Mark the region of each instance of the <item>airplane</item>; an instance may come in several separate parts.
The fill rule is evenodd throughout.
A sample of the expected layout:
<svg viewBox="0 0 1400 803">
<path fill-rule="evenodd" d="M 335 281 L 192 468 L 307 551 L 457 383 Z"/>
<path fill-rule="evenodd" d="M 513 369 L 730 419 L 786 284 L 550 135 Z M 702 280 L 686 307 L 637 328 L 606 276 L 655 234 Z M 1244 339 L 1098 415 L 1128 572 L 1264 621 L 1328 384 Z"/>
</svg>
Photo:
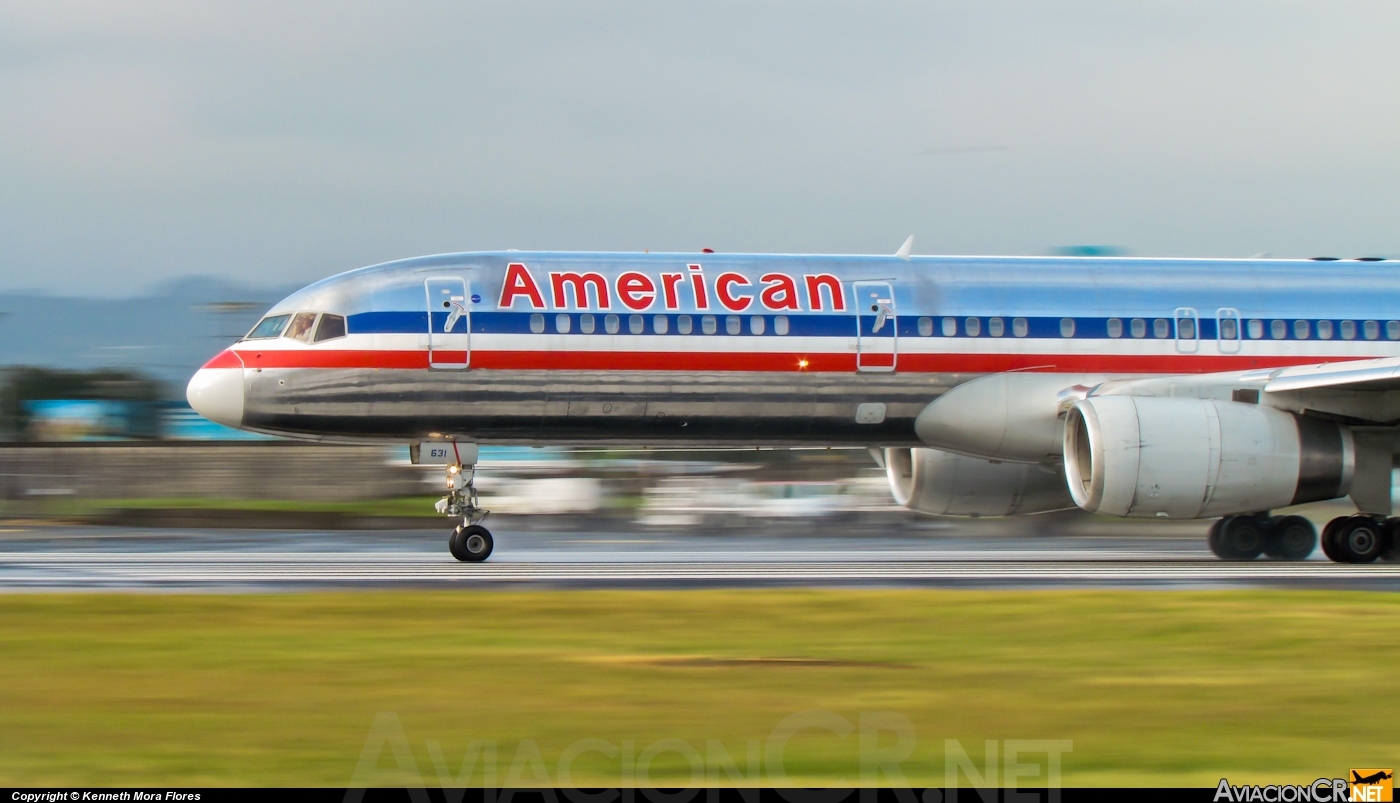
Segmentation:
<svg viewBox="0 0 1400 803">
<path fill-rule="evenodd" d="M 894 256 L 683 253 L 479 252 L 425 256 L 360 268 L 312 284 L 273 306 L 248 334 L 202 367 L 188 384 L 187 399 L 202 416 L 230 427 L 313 441 L 407 443 L 416 460 L 447 466 L 447 492 L 437 511 L 462 520 L 449 537 L 449 552 L 463 562 L 484 561 L 494 547 L 472 484 L 478 444 L 731 448 L 864 447 L 884 469 L 897 504 L 942 516 L 1009 516 L 1075 508 L 1120 517 L 1214 520 L 1206 541 L 1219 558 L 1301 560 L 1314 552 L 1319 536 L 1307 518 L 1268 512 L 1300 503 L 1350 497 L 1360 513 L 1331 520 L 1322 532 L 1322 550 L 1334 562 L 1365 563 L 1392 557 L 1391 476 L 1400 424 L 1400 263 L 1390 259 L 1180 259 L 1105 257 L 912 256 L 909 240 Z"/>
<path fill-rule="evenodd" d="M 1387 773 L 1383 770 L 1364 777 L 1360 776 L 1354 769 L 1352 773 L 1353 777 L 1351 783 L 1354 785 L 1370 785 L 1375 784 L 1381 781 L 1394 778 L 1392 773 Z"/>
</svg>

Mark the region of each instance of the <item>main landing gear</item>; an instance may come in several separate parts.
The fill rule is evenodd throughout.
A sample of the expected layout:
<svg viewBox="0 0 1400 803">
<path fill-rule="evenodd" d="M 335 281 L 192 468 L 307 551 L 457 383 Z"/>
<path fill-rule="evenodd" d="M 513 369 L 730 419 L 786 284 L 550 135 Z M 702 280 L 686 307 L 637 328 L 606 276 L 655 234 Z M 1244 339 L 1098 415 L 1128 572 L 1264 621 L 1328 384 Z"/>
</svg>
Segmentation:
<svg viewBox="0 0 1400 803">
<path fill-rule="evenodd" d="M 1400 518 L 1379 519 L 1363 515 L 1335 518 L 1323 528 L 1322 547 L 1325 554 L 1335 562 L 1362 564 L 1373 562 L 1379 558 L 1391 562 L 1400 562 L 1400 550 L 1396 549 L 1397 532 L 1400 528 Z"/>
<path fill-rule="evenodd" d="M 1225 517 L 1211 525 L 1208 542 L 1212 552 L 1222 559 L 1236 561 L 1252 560 L 1262 555 L 1279 560 L 1295 561 L 1307 558 L 1315 549 L 1318 539 L 1314 526 L 1306 519 L 1300 516 L 1269 517 L 1265 515 L 1237 515 Z"/>
<path fill-rule="evenodd" d="M 1303 560 L 1311 554 L 1320 540 L 1311 522 L 1300 516 L 1270 516 L 1258 514 L 1229 516 L 1216 522 L 1211 526 L 1208 542 L 1212 552 L 1222 559 L 1236 561 L 1252 560 L 1262 555 L 1279 560 Z M 1334 518 L 1325 527 L 1320 541 L 1325 555 L 1333 561 L 1344 563 L 1371 563 L 1378 559 L 1400 562 L 1400 550 L 1397 546 L 1397 534 L 1400 530 L 1400 518 L 1381 519 L 1363 515 Z"/>
<path fill-rule="evenodd" d="M 453 557 L 462 562 L 480 562 L 486 560 L 493 550 L 494 542 L 491 533 L 479 523 L 490 513 L 479 507 L 477 492 L 474 486 L 475 465 L 450 465 L 447 469 L 447 485 L 448 495 L 435 504 L 437 512 L 453 517 L 462 517 L 462 523 L 455 528 L 448 540 L 449 550 Z"/>
</svg>

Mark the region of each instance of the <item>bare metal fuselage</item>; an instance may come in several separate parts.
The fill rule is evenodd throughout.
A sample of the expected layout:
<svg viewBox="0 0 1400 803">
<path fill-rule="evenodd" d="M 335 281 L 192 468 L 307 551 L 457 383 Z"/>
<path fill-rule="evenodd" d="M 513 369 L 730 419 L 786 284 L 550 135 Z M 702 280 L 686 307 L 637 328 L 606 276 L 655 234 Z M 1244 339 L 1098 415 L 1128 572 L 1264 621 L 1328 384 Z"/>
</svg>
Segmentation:
<svg viewBox="0 0 1400 803">
<path fill-rule="evenodd" d="M 1030 258 L 930 258 L 640 254 L 545 254 L 508 252 L 427 257 L 353 271 L 310 286 L 276 305 L 268 315 L 342 317 L 344 333 L 323 340 L 278 336 L 244 339 L 200 371 L 222 406 L 212 418 L 238 427 L 300 438 L 418 440 L 438 436 L 483 443 L 740 446 L 915 446 L 917 414 L 947 391 L 978 377 L 1003 372 L 1129 376 L 1198 374 L 1400 355 L 1400 278 L 1392 263 L 1283 261 Z"/>
</svg>

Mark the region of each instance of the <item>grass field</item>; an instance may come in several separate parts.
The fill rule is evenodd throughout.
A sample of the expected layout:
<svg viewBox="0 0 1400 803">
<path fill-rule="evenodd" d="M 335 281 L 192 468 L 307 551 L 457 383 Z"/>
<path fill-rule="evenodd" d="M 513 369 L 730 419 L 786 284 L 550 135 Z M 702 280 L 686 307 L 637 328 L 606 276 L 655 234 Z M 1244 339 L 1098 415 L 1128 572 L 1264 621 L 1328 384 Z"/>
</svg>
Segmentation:
<svg viewBox="0 0 1400 803">
<path fill-rule="evenodd" d="M 781 591 L 396 592 L 272 595 L 0 594 L 0 783 L 23 786 L 291 784 L 488 782 L 558 782 L 561 753 L 576 785 L 685 784 L 696 760 L 717 773 L 727 755 L 740 773 L 759 763 L 770 782 L 778 751 L 792 783 L 857 782 L 878 749 L 910 753 L 899 766 L 913 784 L 943 784 L 946 740 L 957 739 L 979 771 L 986 771 L 985 739 L 1004 755 L 1009 739 L 1073 740 L 1062 760 L 1066 785 L 1125 784 L 1213 785 L 1224 775 L 1234 783 L 1306 781 L 1360 767 L 1395 766 L 1400 706 L 1400 597 L 1386 594 L 1302 592 Z M 1021 759 L 1044 770 L 1045 754 Z"/>
</svg>

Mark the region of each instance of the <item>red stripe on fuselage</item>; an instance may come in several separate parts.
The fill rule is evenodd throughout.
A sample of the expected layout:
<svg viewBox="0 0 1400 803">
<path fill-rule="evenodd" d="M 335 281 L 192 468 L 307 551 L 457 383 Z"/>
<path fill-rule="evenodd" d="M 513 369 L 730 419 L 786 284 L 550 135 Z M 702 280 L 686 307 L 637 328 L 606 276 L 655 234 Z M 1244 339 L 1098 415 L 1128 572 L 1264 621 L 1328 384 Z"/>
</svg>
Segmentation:
<svg viewBox="0 0 1400 803">
<path fill-rule="evenodd" d="M 226 349 L 217 355 L 202 366 L 202 369 L 227 368 L 243 368 L 244 365 L 240 358 L 240 354 L 232 349 Z"/>
<path fill-rule="evenodd" d="M 471 368 L 510 370 L 636 370 L 659 371 L 821 372 L 855 372 L 856 353 L 697 352 L 573 351 L 472 351 Z M 1212 373 L 1366 359 L 1370 357 L 1350 357 L 1328 360 L 1317 356 L 969 354 L 918 354 L 898 354 L 897 371 L 908 373 L 993 373 L 1013 371 L 1096 373 L 1157 374 Z M 428 369 L 427 350 L 315 350 L 283 350 L 223 352 L 204 367 L 236 367 L 239 355 L 247 368 L 349 368 Z M 463 361 L 464 352 L 437 351 L 433 357 L 438 364 Z M 867 362 L 880 355 L 866 355 Z"/>
</svg>

